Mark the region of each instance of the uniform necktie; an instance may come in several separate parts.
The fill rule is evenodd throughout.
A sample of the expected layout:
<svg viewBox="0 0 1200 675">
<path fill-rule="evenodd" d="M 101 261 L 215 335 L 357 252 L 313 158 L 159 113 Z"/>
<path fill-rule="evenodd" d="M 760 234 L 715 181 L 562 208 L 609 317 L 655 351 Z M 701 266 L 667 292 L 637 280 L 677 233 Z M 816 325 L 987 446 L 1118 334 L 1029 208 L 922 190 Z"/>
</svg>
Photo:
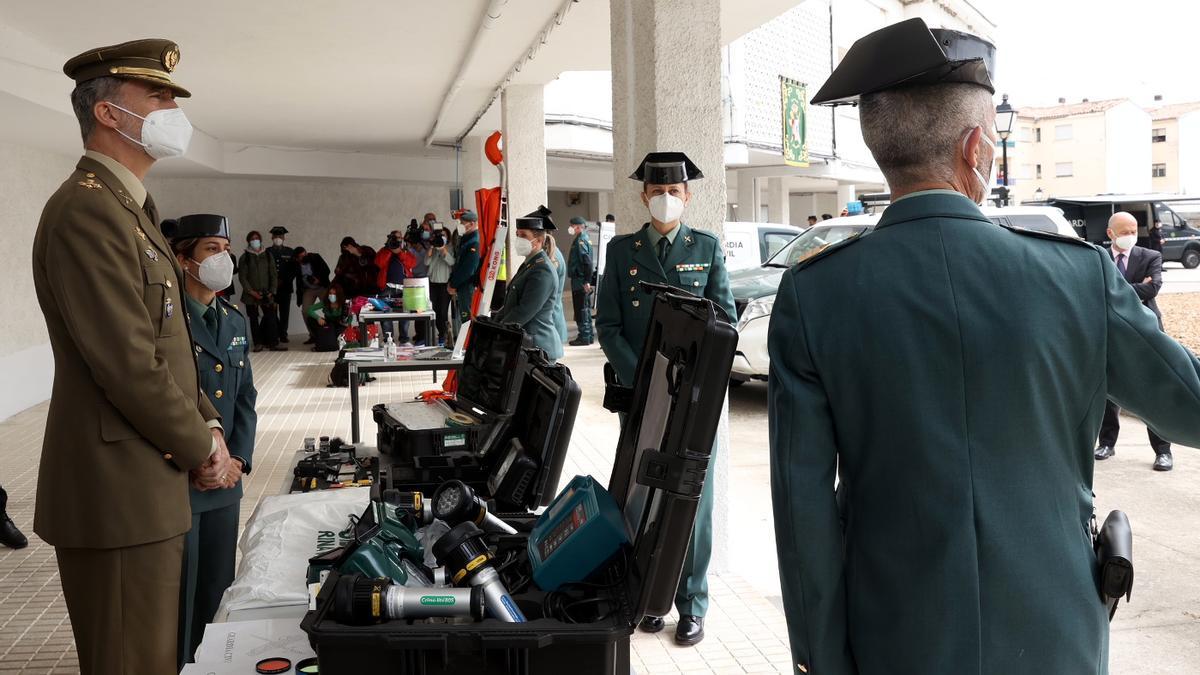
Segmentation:
<svg viewBox="0 0 1200 675">
<path fill-rule="evenodd" d="M 664 236 L 659 239 L 658 244 L 658 256 L 660 263 L 666 264 L 665 263 L 670 244 L 669 240 Z"/>
<path fill-rule="evenodd" d="M 218 319 L 215 307 L 210 306 L 205 312 L 203 316 L 205 324 L 215 341 L 218 335 Z"/>
<path fill-rule="evenodd" d="M 1124 278 L 1126 274 L 1127 267 L 1125 261 L 1125 253 L 1120 253 L 1117 258 L 1117 268 L 1121 273 Z"/>
</svg>

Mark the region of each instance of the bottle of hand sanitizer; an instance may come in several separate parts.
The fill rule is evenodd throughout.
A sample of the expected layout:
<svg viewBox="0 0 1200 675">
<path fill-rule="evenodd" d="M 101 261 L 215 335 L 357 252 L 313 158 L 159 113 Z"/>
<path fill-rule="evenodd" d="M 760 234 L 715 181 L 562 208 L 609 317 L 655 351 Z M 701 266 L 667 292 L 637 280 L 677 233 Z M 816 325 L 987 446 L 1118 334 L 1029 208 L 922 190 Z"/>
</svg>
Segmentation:
<svg viewBox="0 0 1200 675">
<path fill-rule="evenodd" d="M 386 340 L 384 348 L 384 357 L 387 362 L 395 361 L 397 357 L 397 347 L 393 340 L 391 333 L 389 331 L 386 335 Z"/>
</svg>

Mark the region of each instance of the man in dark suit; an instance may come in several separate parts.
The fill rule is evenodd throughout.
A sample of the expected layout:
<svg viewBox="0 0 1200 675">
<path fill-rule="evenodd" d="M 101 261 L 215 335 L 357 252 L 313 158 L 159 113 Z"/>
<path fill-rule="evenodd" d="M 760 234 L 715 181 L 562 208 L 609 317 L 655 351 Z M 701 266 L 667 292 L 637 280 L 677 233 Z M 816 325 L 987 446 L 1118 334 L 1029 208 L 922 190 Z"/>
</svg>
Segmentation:
<svg viewBox="0 0 1200 675">
<path fill-rule="evenodd" d="M 301 316 L 305 316 L 305 311 L 322 297 L 329 286 L 330 267 L 319 254 L 309 252 L 303 247 L 296 247 L 293 252 L 293 264 L 295 268 L 295 282 L 296 286 L 295 295 Z M 315 337 L 311 324 L 309 330 L 309 338 L 304 344 L 315 344 Z"/>
<path fill-rule="evenodd" d="M 1162 286 L 1162 253 L 1153 250 L 1137 246 L 1137 220 L 1128 212 L 1118 212 L 1109 219 L 1108 235 L 1113 244 L 1109 251 L 1121 275 L 1132 287 L 1144 306 L 1151 310 L 1157 318 L 1160 330 L 1162 329 L 1162 316 L 1155 299 Z M 1098 461 L 1114 456 L 1120 429 L 1119 415 L 1121 409 L 1111 401 L 1107 401 L 1095 457 Z M 1174 467 L 1170 444 L 1148 427 L 1149 442 L 1156 455 L 1153 467 L 1155 471 L 1169 471 Z"/>
</svg>

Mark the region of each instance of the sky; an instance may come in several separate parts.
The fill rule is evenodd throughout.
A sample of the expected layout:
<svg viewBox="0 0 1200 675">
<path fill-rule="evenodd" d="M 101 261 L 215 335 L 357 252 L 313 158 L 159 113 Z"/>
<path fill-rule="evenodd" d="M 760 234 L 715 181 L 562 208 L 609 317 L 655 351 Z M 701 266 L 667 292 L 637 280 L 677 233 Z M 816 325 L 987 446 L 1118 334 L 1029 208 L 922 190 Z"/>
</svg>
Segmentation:
<svg viewBox="0 0 1200 675">
<path fill-rule="evenodd" d="M 1162 94 L 1165 104 L 1200 100 L 1200 4 L 1190 0 L 1093 0 L 971 0 L 997 25 L 997 95 L 1007 92 L 1014 107 L 1055 104 L 1060 96 L 1073 103 L 1084 99 L 1131 98 L 1143 105 L 1151 105 L 1154 94 Z"/>
</svg>

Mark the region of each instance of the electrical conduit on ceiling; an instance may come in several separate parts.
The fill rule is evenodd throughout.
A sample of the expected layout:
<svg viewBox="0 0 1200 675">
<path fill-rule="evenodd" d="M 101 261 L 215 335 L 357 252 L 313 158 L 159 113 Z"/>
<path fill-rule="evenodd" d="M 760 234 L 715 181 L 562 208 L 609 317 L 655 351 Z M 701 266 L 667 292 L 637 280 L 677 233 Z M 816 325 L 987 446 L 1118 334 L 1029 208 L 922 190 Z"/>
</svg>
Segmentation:
<svg viewBox="0 0 1200 675">
<path fill-rule="evenodd" d="M 479 26 L 464 55 L 454 79 L 445 94 L 432 127 L 425 139 L 425 147 L 431 147 L 440 129 L 442 121 L 449 111 L 454 100 L 464 83 L 471 64 L 486 31 L 490 30 L 499 18 L 502 10 L 509 0 L 490 0 L 481 18 Z"/>
</svg>

